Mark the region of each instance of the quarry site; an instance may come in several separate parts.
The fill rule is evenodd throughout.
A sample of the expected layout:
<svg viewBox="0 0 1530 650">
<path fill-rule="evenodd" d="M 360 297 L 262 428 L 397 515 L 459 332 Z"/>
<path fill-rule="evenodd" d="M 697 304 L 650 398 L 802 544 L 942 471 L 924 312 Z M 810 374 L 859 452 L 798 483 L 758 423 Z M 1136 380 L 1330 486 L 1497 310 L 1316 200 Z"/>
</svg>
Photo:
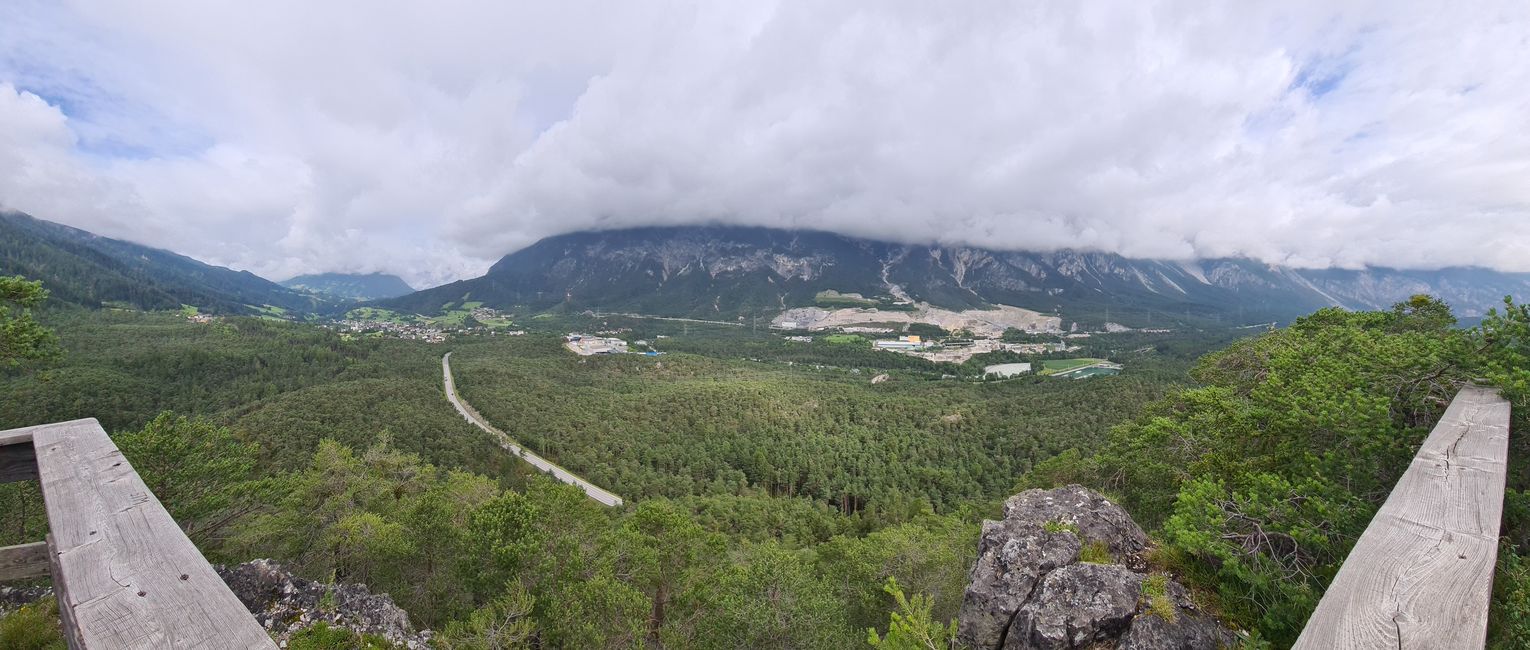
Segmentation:
<svg viewBox="0 0 1530 650">
<path fill-rule="evenodd" d="M 772 327 L 777 329 L 818 331 L 857 325 L 926 323 L 950 331 L 965 330 L 980 338 L 997 338 L 1010 328 L 1035 333 L 1061 333 L 1061 318 L 1013 306 L 999 305 L 992 309 L 955 311 L 923 303 L 916 303 L 913 310 L 908 311 L 871 308 L 851 308 L 829 309 L 818 307 L 805 307 L 790 309 L 772 319 Z"/>
</svg>

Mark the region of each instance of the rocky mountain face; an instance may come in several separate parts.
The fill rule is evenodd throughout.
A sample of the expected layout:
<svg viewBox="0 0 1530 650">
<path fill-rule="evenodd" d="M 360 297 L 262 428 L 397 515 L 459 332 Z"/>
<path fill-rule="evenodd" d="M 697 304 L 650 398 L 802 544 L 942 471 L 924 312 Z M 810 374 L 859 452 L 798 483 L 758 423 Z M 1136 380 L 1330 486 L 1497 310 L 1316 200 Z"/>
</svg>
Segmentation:
<svg viewBox="0 0 1530 650">
<path fill-rule="evenodd" d="M 1030 490 L 1006 500 L 1003 521 L 984 521 L 977 557 L 958 617 L 958 641 L 975 650 L 1042 650 L 1088 648 L 1211 650 L 1232 646 L 1237 636 L 1195 605 L 1184 588 L 1166 575 L 1149 573 L 1142 555 L 1148 545 L 1147 537 L 1124 510 L 1093 491 L 1075 485 L 1051 490 Z"/>
<path fill-rule="evenodd" d="M 1178 261 L 1129 259 L 1115 254 L 1071 251 L 1036 252 L 987 250 L 973 247 L 904 245 L 819 232 L 736 227 L 667 227 L 576 233 L 551 237 L 503 258 L 485 275 L 383 302 L 394 308 L 432 312 L 453 301 L 475 300 L 493 307 L 528 306 L 639 312 L 657 315 L 738 318 L 816 304 L 824 291 L 859 294 L 871 303 L 921 302 L 956 310 L 995 304 L 1013 305 L 1094 325 L 1110 321 L 1138 326 L 1170 325 L 1190 321 L 1242 324 L 1288 319 L 1331 304 L 1356 309 L 1384 308 L 1415 293 L 1431 293 L 1446 299 L 1464 316 L 1479 314 L 1509 295 L 1530 297 L 1530 274 L 1505 274 L 1482 269 L 1321 271 L 1298 270 L 1241 259 Z"/>
<path fill-rule="evenodd" d="M 397 276 L 383 273 L 360 274 L 342 273 L 323 273 L 297 276 L 278 283 L 285 287 L 318 293 L 342 299 L 355 300 L 373 300 L 397 297 L 411 293 L 415 290 Z"/>
</svg>

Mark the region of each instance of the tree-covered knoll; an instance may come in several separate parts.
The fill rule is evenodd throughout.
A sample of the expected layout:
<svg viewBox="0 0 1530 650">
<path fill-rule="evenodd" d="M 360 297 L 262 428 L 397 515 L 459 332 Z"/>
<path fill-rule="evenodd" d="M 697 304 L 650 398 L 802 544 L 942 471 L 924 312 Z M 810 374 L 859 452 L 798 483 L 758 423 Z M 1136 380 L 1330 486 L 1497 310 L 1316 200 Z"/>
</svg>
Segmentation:
<svg viewBox="0 0 1530 650">
<path fill-rule="evenodd" d="M 0 374 L 0 429 L 89 417 L 97 418 L 109 432 L 140 428 L 164 411 L 199 415 L 233 427 L 241 440 L 259 443 L 261 465 L 289 468 L 305 464 L 322 438 L 331 438 L 363 449 L 387 434 L 398 448 L 419 453 L 432 462 L 503 476 L 523 469 L 451 409 L 441 392 L 438 348 L 414 342 L 383 339 L 347 339 L 324 328 L 257 318 L 229 318 L 199 324 L 171 314 L 69 309 L 48 311 L 43 321 L 56 332 L 66 353 L 55 361 L 30 364 L 26 370 Z"/>
<path fill-rule="evenodd" d="M 1112 430 L 1107 444 L 1094 456 L 1071 452 L 1042 463 L 1025 481 L 1030 484 L 1081 482 L 1114 492 L 1142 525 L 1155 528 L 1163 547 L 1161 559 L 1217 594 L 1220 610 L 1279 645 L 1291 643 L 1350 550 L 1456 392 L 1468 381 L 1479 380 L 1501 388 L 1513 404 L 1511 463 L 1493 633 L 1495 647 L 1516 647 L 1530 636 L 1524 555 L 1528 550 L 1525 490 L 1530 487 L 1526 425 L 1530 320 L 1524 306 L 1509 304 L 1476 329 L 1457 329 L 1446 305 L 1420 296 L 1385 312 L 1349 312 L 1328 308 L 1298 320 L 1292 326 L 1239 342 L 1202 358 L 1192 374 L 1204 385 L 1177 392 Z"/>
<path fill-rule="evenodd" d="M 228 442 L 229 433 L 204 421 L 163 416 L 141 431 L 119 435 L 123 450 L 147 482 L 165 495 L 166 506 L 212 559 L 235 561 L 257 556 L 276 558 L 301 574 L 325 580 L 360 582 L 392 596 L 420 625 L 442 630 L 441 647 L 694 648 L 840 648 L 858 646 L 870 628 L 885 629 L 893 598 L 881 588 L 890 577 L 929 601 L 932 615 L 948 620 L 956 613 L 978 532 L 974 518 L 926 514 L 866 534 L 836 530 L 846 518 L 831 511 L 817 513 L 820 528 L 800 535 L 772 534 L 803 513 L 801 500 L 761 498 L 723 527 L 705 511 L 737 497 L 714 497 L 711 505 L 654 498 L 622 510 L 599 506 L 575 488 L 538 478 L 512 490 L 485 476 L 431 465 L 382 441 L 362 451 L 324 440 L 304 467 L 286 472 L 251 471 L 257 450 Z M 175 453 L 180 462 L 157 462 L 156 454 Z M 227 530 L 218 535 L 198 535 L 214 526 Z"/>
</svg>

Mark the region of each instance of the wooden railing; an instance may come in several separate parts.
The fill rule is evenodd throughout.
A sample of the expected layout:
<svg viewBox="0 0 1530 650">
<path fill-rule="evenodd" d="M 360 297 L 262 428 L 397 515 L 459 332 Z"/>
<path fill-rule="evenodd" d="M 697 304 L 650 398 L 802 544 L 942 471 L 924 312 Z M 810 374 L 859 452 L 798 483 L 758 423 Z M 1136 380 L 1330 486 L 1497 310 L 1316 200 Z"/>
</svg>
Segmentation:
<svg viewBox="0 0 1530 650">
<path fill-rule="evenodd" d="M 71 650 L 111 650 L 133 648 L 277 648 L 269 635 L 231 591 L 154 496 L 94 418 L 0 432 L 0 482 L 37 479 L 40 483 L 50 530 L 46 541 L 0 548 L 0 581 L 51 575 L 65 638 Z"/>
<path fill-rule="evenodd" d="M 1484 645 L 1506 479 L 1509 403 L 1493 390 L 1470 386 L 1460 391 L 1350 553 L 1294 646 L 1306 650 L 1362 649 L 1481 649 Z"/>
</svg>

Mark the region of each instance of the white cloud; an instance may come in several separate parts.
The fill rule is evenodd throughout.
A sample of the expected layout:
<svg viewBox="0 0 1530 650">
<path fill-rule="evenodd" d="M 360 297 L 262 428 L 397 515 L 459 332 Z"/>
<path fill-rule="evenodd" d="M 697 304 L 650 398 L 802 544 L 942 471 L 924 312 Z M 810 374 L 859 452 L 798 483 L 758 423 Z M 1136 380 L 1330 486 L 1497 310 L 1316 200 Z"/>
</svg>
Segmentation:
<svg viewBox="0 0 1530 650">
<path fill-rule="evenodd" d="M 1518 1 L 1243 4 L 992 2 L 951 5 L 923 3 L 429 3 L 28 3 L 0 34 L 0 110 L 0 204 L 279 277 L 307 270 L 391 270 L 420 285 L 476 273 L 498 256 L 545 235 L 585 228 L 707 222 L 813 227 L 884 238 L 1018 248 L 1086 247 L 1154 257 L 1243 255 L 1300 265 L 1483 265 L 1530 272 L 1530 129 L 1530 7 Z"/>
</svg>

